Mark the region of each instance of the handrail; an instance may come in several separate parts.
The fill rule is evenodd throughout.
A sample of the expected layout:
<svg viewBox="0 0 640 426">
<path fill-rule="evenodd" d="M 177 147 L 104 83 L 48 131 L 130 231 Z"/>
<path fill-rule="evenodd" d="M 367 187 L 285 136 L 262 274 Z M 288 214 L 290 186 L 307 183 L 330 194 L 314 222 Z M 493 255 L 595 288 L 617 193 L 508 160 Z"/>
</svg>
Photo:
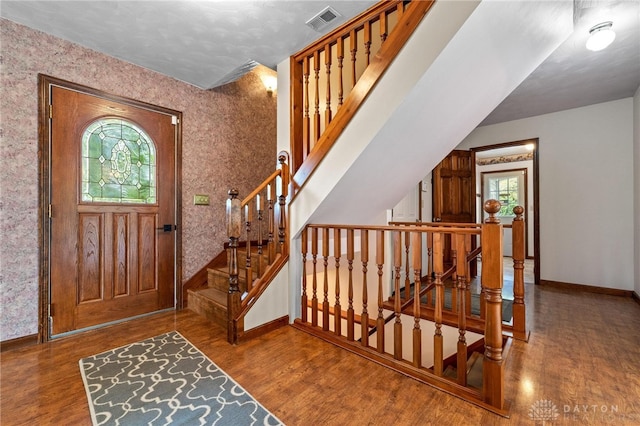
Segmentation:
<svg viewBox="0 0 640 426">
<path fill-rule="evenodd" d="M 334 42 L 326 39 L 310 48 L 302 51 L 291 58 L 291 161 L 294 174 L 292 180 L 295 190 L 301 188 L 323 158 L 336 141 L 362 104 L 433 4 L 435 0 L 425 1 L 411 1 L 405 9 L 405 2 L 394 1 L 381 2 L 379 12 L 366 12 L 358 17 L 370 41 L 371 23 L 370 19 L 377 14 L 383 22 L 381 34 L 382 43 L 377 53 L 372 58 L 365 40 L 366 67 L 346 96 L 347 87 L 342 84 L 342 59 L 344 52 L 343 40 L 347 37 L 358 38 L 354 28 L 361 24 L 351 22 L 331 33 L 331 38 L 338 46 L 338 73 L 330 73 L 331 60 L 325 59 L 327 82 L 324 90 L 328 107 L 325 111 L 325 130 L 321 133 L 320 104 L 320 55 L 330 59 Z M 401 15 L 392 31 L 387 35 L 384 28 L 387 21 L 387 13 L 393 10 L 398 11 Z M 338 82 L 333 82 L 333 87 L 338 87 L 338 109 L 334 115 L 331 109 L 331 77 L 337 74 Z M 309 81 L 311 72 L 310 63 L 313 63 L 314 84 L 310 91 Z M 310 95 L 315 97 L 314 102 L 313 125 L 310 111 Z M 351 48 L 352 56 L 355 62 L 355 50 Z M 353 71 L 353 79 L 357 78 L 357 72 Z"/>
<path fill-rule="evenodd" d="M 447 234 L 450 233 L 460 233 L 474 235 L 481 235 L 481 228 L 477 227 L 472 228 L 467 226 L 451 227 L 425 226 L 414 226 L 411 231 L 431 232 L 435 232 Z M 363 229 L 362 225 L 338 224 L 310 224 L 306 226 L 311 229 L 314 228 L 321 229 L 326 228 L 355 229 Z M 398 226 L 383 225 L 367 225 L 366 229 L 377 231 L 398 231 Z M 458 225 L 466 225 L 462 223 Z"/>
<path fill-rule="evenodd" d="M 242 320 L 288 260 L 289 254 L 288 222 L 286 216 L 286 208 L 289 195 L 289 184 L 290 176 L 287 152 L 283 151 L 278 154 L 279 168 L 263 181 L 243 200 L 238 199 L 238 190 L 229 190 L 230 197 L 227 201 L 227 214 L 229 262 L 229 290 L 227 296 L 227 341 L 235 345 L 244 331 Z M 239 240 L 243 235 L 246 239 L 246 288 L 240 289 L 238 249 Z M 257 241 L 257 277 L 253 277 L 254 271 L 252 245 L 252 241 Z M 257 221 L 257 229 L 253 228 Z M 264 247 L 265 235 L 267 243 Z M 252 220 L 256 214 L 256 221 Z"/>
<path fill-rule="evenodd" d="M 324 225 L 310 224 L 302 232 L 302 271 L 301 293 L 302 317 L 294 322 L 297 326 L 324 339 L 416 377 L 448 390 L 457 389 L 456 394 L 501 414 L 505 410 L 504 389 L 502 315 L 502 226 L 495 216 L 501 205 L 495 200 L 484 206 L 490 217 L 484 223 L 472 226 L 425 226 L 413 222 L 410 228 L 394 226 Z M 478 234 L 482 241 L 482 279 L 485 301 L 485 318 L 468 317 L 466 308 L 469 290 L 467 253 L 471 252 L 471 238 Z M 484 333 L 483 388 L 479 393 L 467 384 L 467 333 L 468 329 Z M 444 350 L 446 323 L 453 324 L 458 339 L 456 353 L 457 376 L 449 379 L 444 371 L 444 360 L 450 356 Z M 419 296 L 435 287 L 435 301 L 432 323 L 425 323 Z M 466 255 L 447 268 L 444 262 L 445 235 L 450 235 L 450 248 Z M 449 274 L 453 280 L 452 301 L 457 299 L 457 310 L 445 312 L 445 278 Z M 433 359 L 422 358 L 422 337 L 431 327 L 435 327 L 433 334 Z M 434 279 L 422 288 L 423 257 L 425 241 Z M 414 287 L 412 322 L 406 319 L 411 302 L 401 298 L 412 279 Z M 401 288 L 401 275 L 406 262 L 406 275 L 413 277 L 404 281 L 405 291 Z M 403 340 L 408 338 L 412 353 L 403 354 Z M 347 306 L 345 327 L 342 312 L 343 304 Z M 362 321 L 357 327 L 354 320 L 358 313 Z M 392 327 L 384 327 L 391 319 L 395 319 Z M 328 266 L 334 257 L 335 269 Z M 411 330 L 406 329 L 409 321 L 413 326 Z M 354 268 L 354 260 L 362 266 Z M 455 386 L 444 385 L 442 380 Z M 346 261 L 348 268 L 341 267 Z M 330 327 L 332 315 L 334 326 Z"/>
<path fill-rule="evenodd" d="M 271 182 L 275 181 L 276 178 L 281 176 L 282 171 L 281 169 L 277 169 L 247 196 L 243 199 L 241 203 L 241 207 L 243 207 L 247 204 L 268 187 Z"/>
<path fill-rule="evenodd" d="M 397 226 L 417 226 L 442 227 L 468 228 L 481 228 L 483 224 L 473 223 L 445 222 L 428 222 L 390 221 L 388 225 Z"/>
</svg>

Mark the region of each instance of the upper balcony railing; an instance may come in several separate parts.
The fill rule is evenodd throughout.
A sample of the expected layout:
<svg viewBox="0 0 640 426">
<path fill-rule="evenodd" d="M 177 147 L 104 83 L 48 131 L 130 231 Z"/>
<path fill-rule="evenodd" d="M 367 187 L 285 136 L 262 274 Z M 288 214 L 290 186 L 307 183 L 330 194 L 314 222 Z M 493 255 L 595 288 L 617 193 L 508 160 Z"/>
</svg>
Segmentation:
<svg viewBox="0 0 640 426">
<path fill-rule="evenodd" d="M 432 5 L 435 1 L 408 1 L 391 0 L 382 1 L 295 55 L 291 59 L 291 161 L 294 191 L 302 185 L 335 141 Z"/>
</svg>

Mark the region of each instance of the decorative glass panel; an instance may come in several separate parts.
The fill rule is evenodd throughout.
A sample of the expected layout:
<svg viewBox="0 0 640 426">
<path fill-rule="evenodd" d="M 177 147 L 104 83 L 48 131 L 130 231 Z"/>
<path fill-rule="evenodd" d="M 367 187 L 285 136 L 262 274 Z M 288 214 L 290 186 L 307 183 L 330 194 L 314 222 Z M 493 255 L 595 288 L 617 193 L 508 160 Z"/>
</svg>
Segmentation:
<svg viewBox="0 0 640 426">
<path fill-rule="evenodd" d="M 82 138 L 81 169 L 81 193 L 83 202 L 95 202 L 156 204 L 156 153 L 155 146 L 151 138 L 140 128 L 134 124 L 125 120 L 110 118 L 94 121 L 85 131 Z"/>
</svg>

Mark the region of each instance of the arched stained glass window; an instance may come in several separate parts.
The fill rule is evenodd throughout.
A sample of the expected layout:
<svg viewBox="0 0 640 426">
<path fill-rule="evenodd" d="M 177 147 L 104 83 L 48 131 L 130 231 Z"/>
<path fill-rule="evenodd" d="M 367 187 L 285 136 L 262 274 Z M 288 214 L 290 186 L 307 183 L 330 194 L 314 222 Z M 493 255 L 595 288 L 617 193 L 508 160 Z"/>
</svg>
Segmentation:
<svg viewBox="0 0 640 426">
<path fill-rule="evenodd" d="M 136 203 L 156 204 L 156 152 L 154 143 L 144 130 L 132 123 L 122 119 L 108 118 L 98 120 L 90 124 L 85 131 L 82 138 L 81 169 L 81 197 L 83 202 Z"/>
</svg>

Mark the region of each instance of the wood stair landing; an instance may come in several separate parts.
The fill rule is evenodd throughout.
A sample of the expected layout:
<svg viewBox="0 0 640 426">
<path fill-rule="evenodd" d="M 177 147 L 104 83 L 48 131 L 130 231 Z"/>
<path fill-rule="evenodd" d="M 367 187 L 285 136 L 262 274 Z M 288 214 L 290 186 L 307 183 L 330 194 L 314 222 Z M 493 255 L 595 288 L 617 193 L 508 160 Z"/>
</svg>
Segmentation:
<svg viewBox="0 0 640 426">
<path fill-rule="evenodd" d="M 229 268 L 227 259 L 227 263 L 207 269 L 207 286 L 195 289 L 188 290 L 187 295 L 188 300 L 187 305 L 189 309 L 196 313 L 221 326 L 226 327 L 227 323 L 227 298 L 229 286 Z M 243 293 L 247 291 L 246 249 L 239 247 L 238 254 L 239 277 L 238 278 L 240 291 Z M 258 273 L 264 271 L 268 260 L 265 256 L 259 256 L 252 246 L 251 261 L 252 279 L 254 280 L 259 276 Z"/>
</svg>

